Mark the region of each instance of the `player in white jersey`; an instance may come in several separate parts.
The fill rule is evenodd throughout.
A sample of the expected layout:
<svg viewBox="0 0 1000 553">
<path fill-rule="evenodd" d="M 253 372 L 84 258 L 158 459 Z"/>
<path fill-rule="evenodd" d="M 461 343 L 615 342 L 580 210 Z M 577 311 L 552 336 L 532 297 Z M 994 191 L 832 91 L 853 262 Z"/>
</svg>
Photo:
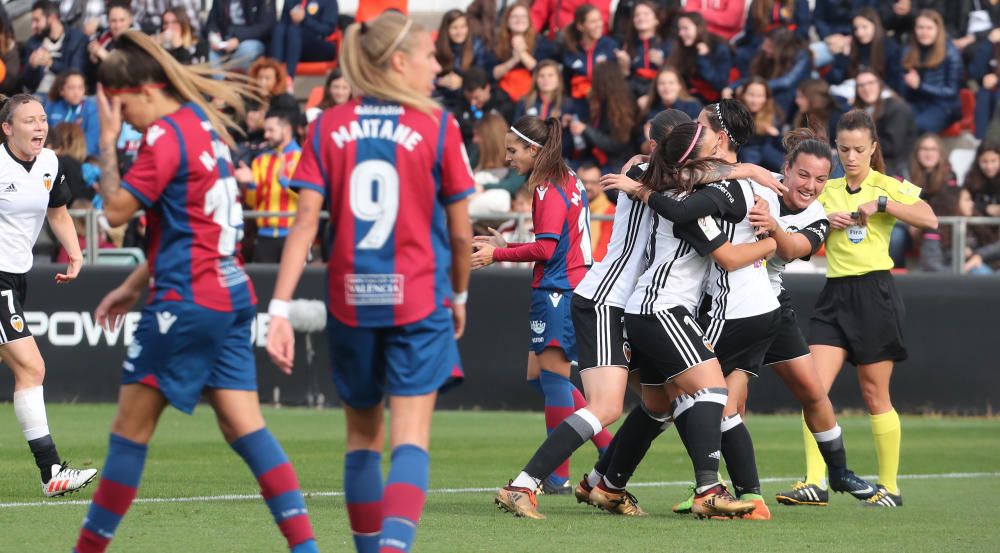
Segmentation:
<svg viewBox="0 0 1000 553">
<path fill-rule="evenodd" d="M 862 501 L 874 494 L 876 488 L 847 469 L 847 455 L 832 404 L 822 385 L 807 344 L 796 322 L 796 315 L 789 296 L 782 286 L 782 275 L 788 262 L 797 259 L 808 259 L 820 248 L 825 240 L 829 225 L 825 211 L 816 199 L 822 191 L 832 167 L 832 151 L 823 136 L 805 128 L 787 132 L 783 141 L 787 153 L 783 179 L 790 191 L 779 202 L 779 215 L 755 208 L 750 214 L 750 222 L 777 240 L 777 253 L 766 265 L 773 292 L 781 304 L 778 328 L 764 359 L 764 365 L 772 368 L 802 404 L 804 427 L 817 457 L 821 456 L 829 469 L 831 487 L 836 491 L 849 493 Z M 823 506 L 828 503 L 829 493 L 821 484 L 808 483 L 823 480 L 821 474 L 803 482 L 797 482 L 790 491 L 778 493 L 775 498 L 782 504 Z M 746 389 L 739 403 L 746 404 Z"/>
<path fill-rule="evenodd" d="M 71 261 L 66 271 L 55 276 L 56 282 L 65 283 L 76 279 L 82 264 L 82 256 L 74 224 L 65 206 L 70 202 L 70 193 L 55 153 L 44 146 L 49 126 L 44 109 L 37 99 L 26 93 L 8 98 L 0 96 L 0 124 L 3 132 L 0 153 L 0 360 L 13 370 L 15 381 L 13 399 L 14 411 L 40 472 L 43 494 L 48 497 L 61 496 L 86 486 L 97 474 L 97 469 L 73 470 L 59 455 L 49 431 L 43 393 L 45 364 L 25 320 L 24 306 L 27 294 L 26 276 L 33 263 L 32 249 L 46 219 Z"/>
</svg>

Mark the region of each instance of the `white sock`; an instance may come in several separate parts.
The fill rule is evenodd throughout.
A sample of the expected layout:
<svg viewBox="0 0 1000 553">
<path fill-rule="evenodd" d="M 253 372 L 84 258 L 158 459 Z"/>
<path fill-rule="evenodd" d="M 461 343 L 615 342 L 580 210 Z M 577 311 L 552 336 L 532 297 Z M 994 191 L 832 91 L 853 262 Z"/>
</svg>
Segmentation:
<svg viewBox="0 0 1000 553">
<path fill-rule="evenodd" d="M 43 386 L 38 386 L 32 388 L 16 391 L 13 395 L 13 400 L 15 415 L 21 427 L 26 440 L 30 441 L 50 435 L 43 396 Z"/>
<path fill-rule="evenodd" d="M 510 486 L 526 488 L 532 490 L 538 488 L 541 482 L 539 479 L 536 479 L 522 471 L 512 482 Z"/>
<path fill-rule="evenodd" d="M 592 488 L 596 486 L 600 483 L 603 478 L 603 474 L 602 474 L 595 469 L 592 469 L 590 473 L 586 477 L 588 485 Z"/>
</svg>

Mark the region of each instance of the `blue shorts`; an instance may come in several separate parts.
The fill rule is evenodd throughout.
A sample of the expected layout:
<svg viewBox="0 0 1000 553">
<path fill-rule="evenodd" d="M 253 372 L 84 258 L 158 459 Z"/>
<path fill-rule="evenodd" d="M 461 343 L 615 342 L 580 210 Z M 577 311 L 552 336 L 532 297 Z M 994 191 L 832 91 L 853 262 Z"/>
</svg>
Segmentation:
<svg viewBox="0 0 1000 553">
<path fill-rule="evenodd" d="M 341 400 L 350 407 L 361 409 L 377 405 L 386 396 L 417 396 L 445 390 L 461 382 L 464 377 L 455 340 L 451 310 L 440 308 L 425 318 L 403 326 L 371 328 L 350 327 L 328 314 L 327 333 L 333 380 Z"/>
<path fill-rule="evenodd" d="M 571 315 L 572 291 L 565 291 L 545 289 L 534 289 L 532 293 L 530 316 L 530 350 L 539 355 L 546 347 L 554 347 L 562 349 L 569 360 L 575 362 L 577 358 L 576 340 Z"/>
<path fill-rule="evenodd" d="M 158 389 L 174 407 L 188 414 L 192 413 L 205 388 L 253 391 L 257 389 L 255 361 L 250 333 L 257 312 L 254 306 L 234 312 L 222 312 L 209 309 L 187 302 L 160 302 L 145 307 L 123 365 L 122 384 L 142 383 Z"/>
</svg>

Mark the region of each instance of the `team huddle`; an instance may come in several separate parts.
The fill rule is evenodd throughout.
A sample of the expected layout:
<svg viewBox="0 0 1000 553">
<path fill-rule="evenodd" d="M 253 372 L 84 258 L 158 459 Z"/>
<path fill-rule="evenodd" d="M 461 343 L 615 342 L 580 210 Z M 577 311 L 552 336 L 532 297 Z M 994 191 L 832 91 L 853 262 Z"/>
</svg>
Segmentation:
<svg viewBox="0 0 1000 553">
<path fill-rule="evenodd" d="M 650 123 L 648 160 L 601 179 L 605 189 L 619 192 L 607 257 L 590 267 L 588 225 L 576 223 L 588 215 L 577 200 L 583 186 L 562 163 L 559 126 L 528 116 L 516 121 L 507 134 L 508 161 L 533 187 L 534 243 L 510 245 L 497 235 L 477 238 L 473 269 L 498 261 L 535 261 L 528 379 L 540 378 L 549 435 L 528 463 L 493 499 L 498 507 L 517 516 L 540 519 L 536 493 L 570 493 L 564 463 L 574 451 L 620 417 L 628 386 L 642 399 L 572 492 L 577 500 L 620 515 L 646 515 L 626 486 L 654 439 L 673 424 L 695 469 L 690 496 L 673 510 L 705 517 L 772 518 L 761 492 L 752 439 L 744 421 L 749 381 L 765 368 L 776 371 L 802 405 L 807 449 L 807 479 L 775 497 L 786 505 L 827 505 L 829 489 L 849 494 L 870 506 L 901 507 L 902 501 L 897 484 L 899 421 L 887 398 L 892 362 L 904 359 L 900 301 L 881 257 L 873 271 L 850 259 L 850 248 L 866 241 L 885 255 L 887 212 L 925 227 L 937 225 L 915 186 L 881 175 L 873 122 L 860 110 L 845 115 L 837 125 L 839 154 L 847 177 L 826 183 L 834 167 L 833 153 L 823 134 L 800 128 L 786 133 L 783 185 L 762 168 L 736 163 L 738 148 L 753 135 L 753 115 L 738 101 L 726 100 L 707 106 L 695 121 L 677 110 L 662 111 Z M 884 395 L 888 409 L 871 410 L 880 468 L 878 483 L 866 482 L 848 468 L 846 450 L 827 391 L 846 358 L 857 364 L 870 408 Z M 781 279 L 787 262 L 812 257 L 829 239 L 830 278 L 818 304 L 807 343 Z M 568 378 L 571 361 L 578 364 L 587 400 L 553 424 L 550 397 L 564 392 L 546 380 L 573 387 Z M 720 479 L 719 462 L 725 460 L 733 491 Z M 866 390 L 864 384 L 881 378 L 885 389 Z"/>
<path fill-rule="evenodd" d="M 884 177 L 873 123 L 865 112 L 849 112 L 837 124 L 837 151 L 847 177 L 826 182 L 834 165 L 830 146 L 807 129 L 788 133 L 784 184 L 759 167 L 735 163 L 737 150 L 753 133 L 753 119 L 743 105 L 730 99 L 708 106 L 695 121 L 677 110 L 660 112 L 649 127 L 651 156 L 601 180 L 619 196 L 607 257 L 593 265 L 585 190 L 562 158 L 562 127 L 557 120 L 522 116 L 504 136 L 508 162 L 532 187 L 535 242 L 510 244 L 497 235 L 472 239 L 468 197 L 475 189 L 458 124 L 430 98 L 439 69 L 430 33 L 397 12 L 348 27 L 340 62 L 357 98 L 323 112 L 309 129 L 307 145 L 289 186 L 299 192 L 297 216 L 285 244 L 270 313 L 267 351 L 279 369 L 290 373 L 296 356 L 289 306 L 326 206 L 333 239 L 327 273 L 327 336 L 333 379 L 345 411 L 344 499 L 356 549 L 361 553 L 409 552 L 423 511 L 430 470 L 430 426 L 438 392 L 463 379 L 456 341 L 464 331 L 470 269 L 501 261 L 535 262 L 527 380 L 545 399 L 548 439 L 495 499 L 500 507 L 521 517 L 540 518 L 535 493 L 573 493 L 578 500 L 624 516 L 645 514 L 626 486 L 656 436 L 675 426 L 695 470 L 691 495 L 674 509 L 702 516 L 771 518 L 761 492 L 750 432 L 743 421 L 749 380 L 765 366 L 778 373 L 802 405 L 807 446 L 807 479 L 776 497 L 781 503 L 825 505 L 831 488 L 875 506 L 902 506 L 896 479 L 901 428 L 887 391 L 893 363 L 906 358 L 901 329 L 902 306 L 889 272 L 888 235 L 896 218 L 916 227 L 933 228 L 937 221 L 912 184 Z M 144 209 L 149 222 L 147 260 L 99 302 L 96 319 L 107 327 L 119 325 L 144 292 L 148 299 L 122 368 L 118 406 L 98 484 L 73 551 L 105 552 L 135 498 L 158 419 L 169 405 L 189 414 L 205 398 L 215 413 L 223 437 L 256 479 L 273 518 L 293 553 L 319 551 L 296 472 L 260 412 L 251 335 L 257 297 L 239 254 L 243 219 L 230 151 L 235 124 L 218 103 L 242 114 L 244 100 L 225 74 L 212 75 L 180 65 L 146 35 L 127 30 L 98 73 L 101 126 L 101 193 L 105 219 L 119 226 Z M 21 228 L 16 252 L 0 251 L 0 358 L 15 371 L 15 414 L 39 468 L 45 496 L 78 491 L 97 478 L 97 469 L 71 469 L 55 450 L 42 399 L 43 361 L 23 317 L 31 248 L 46 217 L 72 260 L 59 282 L 75 280 L 83 259 L 66 207 L 66 187 L 53 152 L 43 147 L 48 124 L 37 98 L 20 94 L 2 103 L 0 169 L 14 181 L 0 196 L 0 222 Z M 849 470 L 840 429 L 827 393 L 847 360 L 857 365 L 879 455 L 879 483 L 868 483 Z M 825 241 L 829 276 L 805 341 L 780 280 L 786 262 L 814 255 Z M 120 176 L 114 153 L 123 121 L 145 132 L 137 160 Z M 601 457 L 574 489 L 566 459 L 590 439 Z M 613 438 L 605 429 L 620 417 L 630 385 L 642 398 Z M 390 409 L 391 469 L 382 480 L 385 407 Z M 568 379 L 573 362 L 579 364 L 586 397 Z M 732 479 L 732 491 L 718 476 L 722 458 Z"/>
</svg>

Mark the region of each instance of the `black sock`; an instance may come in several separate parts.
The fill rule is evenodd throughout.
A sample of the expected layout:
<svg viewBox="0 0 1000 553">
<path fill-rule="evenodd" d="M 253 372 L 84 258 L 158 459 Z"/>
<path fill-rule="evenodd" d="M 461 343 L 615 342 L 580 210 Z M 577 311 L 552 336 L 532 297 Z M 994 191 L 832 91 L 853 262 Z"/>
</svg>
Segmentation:
<svg viewBox="0 0 1000 553">
<path fill-rule="evenodd" d="M 617 431 L 605 451 L 594 465 L 594 470 L 602 475 L 606 474 L 610 465 L 619 440 L 620 428 L 618 433 Z M 647 417 L 641 405 L 637 404 L 629 413 L 623 422 L 622 427 L 636 423 L 629 420 L 638 417 Z"/>
<path fill-rule="evenodd" d="M 718 482 L 718 474 L 721 443 L 721 432 L 720 423 L 728 392 L 726 388 L 703 388 L 693 394 L 694 403 L 684 414 L 682 418 L 686 418 L 684 433 L 686 437 L 685 444 L 693 464 L 696 481 L 696 487 L 700 489 Z"/>
<path fill-rule="evenodd" d="M 616 434 L 616 438 L 620 440 L 620 447 L 617 447 L 606 472 L 604 473 L 606 481 L 612 486 L 618 489 L 624 489 L 632 475 L 646 454 L 653 440 L 663 432 L 663 425 L 666 418 L 655 418 L 638 406 L 629 416 Z"/>
<path fill-rule="evenodd" d="M 673 414 L 673 421 L 679 436 L 686 450 L 690 451 L 687 439 L 687 423 L 688 419 L 686 416 L 689 410 L 694 404 L 694 399 L 690 396 L 686 394 L 682 394 L 672 402 Z"/>
<path fill-rule="evenodd" d="M 737 413 L 722 420 L 721 452 L 725 459 L 728 472 L 734 486 L 737 497 L 749 493 L 760 495 L 760 483 L 755 458 L 754 446 L 749 432 L 742 420 L 741 416 Z"/>
<path fill-rule="evenodd" d="M 831 479 L 837 479 L 843 475 L 847 468 L 846 453 L 840 428 L 839 425 L 828 431 L 818 433 L 814 433 L 814 437 L 818 436 L 817 445 L 827 465 Z M 824 438 L 828 438 L 824 441 L 819 441 Z"/>
<path fill-rule="evenodd" d="M 34 456 L 36 464 L 40 470 L 42 482 L 47 483 L 51 478 L 51 471 L 52 465 L 62 463 L 51 435 L 47 435 L 40 438 L 28 441 L 29 448 Z"/>
<path fill-rule="evenodd" d="M 581 446 L 601 429 L 601 424 L 595 416 L 584 408 L 572 414 L 562 421 L 549 435 L 522 471 L 535 478 L 540 480 L 546 478 L 555 470 Z"/>
</svg>

